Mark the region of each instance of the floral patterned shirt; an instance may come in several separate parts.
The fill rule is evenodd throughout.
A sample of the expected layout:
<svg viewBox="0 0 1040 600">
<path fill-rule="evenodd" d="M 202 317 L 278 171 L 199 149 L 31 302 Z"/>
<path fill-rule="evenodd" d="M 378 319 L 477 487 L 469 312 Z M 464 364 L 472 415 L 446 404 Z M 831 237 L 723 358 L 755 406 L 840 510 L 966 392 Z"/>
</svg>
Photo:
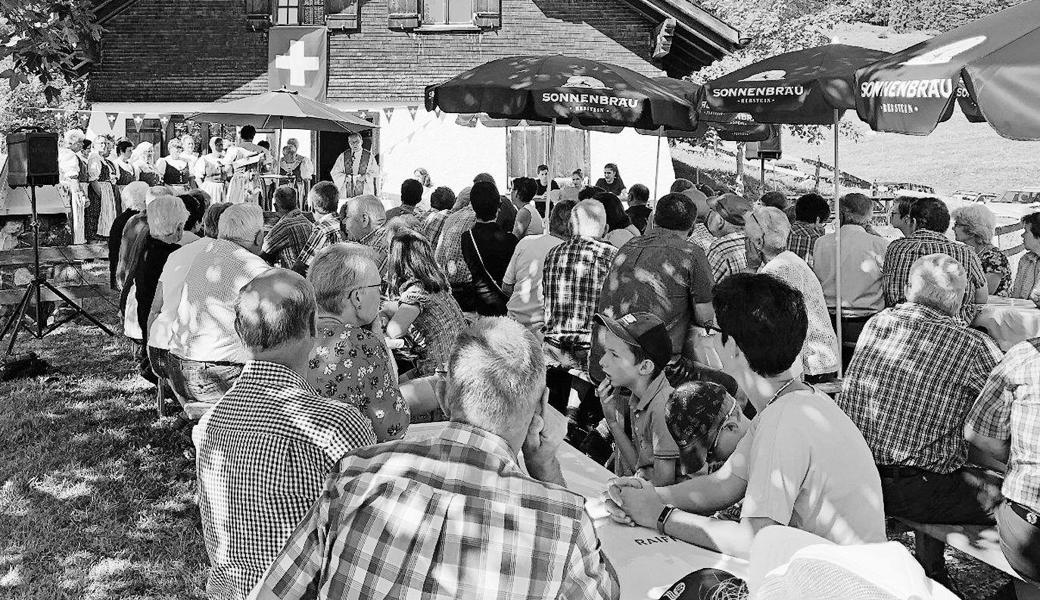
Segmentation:
<svg viewBox="0 0 1040 600">
<path fill-rule="evenodd" d="M 1011 290 L 1013 281 L 1009 261 L 1006 255 L 998 249 L 992 246 L 989 246 L 978 252 L 979 257 L 983 267 L 983 271 L 987 274 L 999 274 L 1001 278 L 997 288 L 992 295 L 999 296 L 1008 296 Z"/>
<path fill-rule="evenodd" d="M 308 364 L 307 381 L 323 396 L 356 406 L 371 420 L 378 442 L 403 438 L 411 420 L 407 402 L 402 398 L 395 372 L 390 363 L 392 358 L 386 345 L 366 328 L 346 323 L 331 315 L 319 315 L 317 320 L 318 336 Z"/>
</svg>

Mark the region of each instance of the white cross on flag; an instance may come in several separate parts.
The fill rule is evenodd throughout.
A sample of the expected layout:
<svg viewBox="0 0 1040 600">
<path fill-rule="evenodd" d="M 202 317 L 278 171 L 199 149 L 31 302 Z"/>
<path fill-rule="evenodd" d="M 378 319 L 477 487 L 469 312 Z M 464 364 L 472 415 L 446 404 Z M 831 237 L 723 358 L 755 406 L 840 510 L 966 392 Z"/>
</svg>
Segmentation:
<svg viewBox="0 0 1040 600">
<path fill-rule="evenodd" d="M 327 75 L 327 31 L 325 27 L 302 26 L 280 26 L 268 29 L 269 45 L 269 90 L 276 90 L 286 88 L 298 92 L 303 96 L 320 101 L 324 100 Z"/>
</svg>

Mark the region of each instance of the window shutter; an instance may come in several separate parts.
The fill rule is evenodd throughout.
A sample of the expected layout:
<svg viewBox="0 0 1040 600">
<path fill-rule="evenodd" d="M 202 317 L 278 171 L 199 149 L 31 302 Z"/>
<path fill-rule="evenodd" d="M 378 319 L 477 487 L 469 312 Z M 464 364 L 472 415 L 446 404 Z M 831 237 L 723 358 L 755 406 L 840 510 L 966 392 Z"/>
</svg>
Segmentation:
<svg viewBox="0 0 1040 600">
<path fill-rule="evenodd" d="M 389 11 L 388 28 L 395 30 L 410 30 L 420 27 L 419 0 L 389 0 Z"/>
<path fill-rule="evenodd" d="M 267 29 L 273 24 L 275 20 L 276 0 L 245 0 L 245 13 L 246 19 L 253 31 L 257 31 Z"/>
<path fill-rule="evenodd" d="M 474 24 L 482 28 L 487 29 L 500 28 L 502 23 L 501 16 L 501 0 L 474 0 Z"/>
<path fill-rule="evenodd" d="M 360 0 L 325 0 L 325 19 L 326 25 L 329 29 L 340 30 L 356 30 L 360 28 Z"/>
</svg>

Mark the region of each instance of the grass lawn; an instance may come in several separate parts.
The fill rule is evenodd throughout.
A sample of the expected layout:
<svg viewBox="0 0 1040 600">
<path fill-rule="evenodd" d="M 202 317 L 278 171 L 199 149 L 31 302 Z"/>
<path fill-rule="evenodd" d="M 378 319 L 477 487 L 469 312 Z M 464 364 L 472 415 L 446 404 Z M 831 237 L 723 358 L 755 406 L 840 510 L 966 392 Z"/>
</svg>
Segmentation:
<svg viewBox="0 0 1040 600">
<path fill-rule="evenodd" d="M 152 389 L 132 371 L 132 355 L 119 337 L 108 337 L 94 327 L 73 324 L 42 340 L 20 340 L 17 352 L 35 350 L 57 369 L 53 375 L 0 383 L 0 398 L 5 399 L 0 417 L 0 570 L 0 599 L 179 599 L 203 597 L 206 556 L 196 504 L 194 463 L 183 455 L 190 446 L 187 429 L 180 428 L 173 417 L 157 422 Z M 101 320 L 111 324 L 116 321 L 110 308 Z"/>
</svg>

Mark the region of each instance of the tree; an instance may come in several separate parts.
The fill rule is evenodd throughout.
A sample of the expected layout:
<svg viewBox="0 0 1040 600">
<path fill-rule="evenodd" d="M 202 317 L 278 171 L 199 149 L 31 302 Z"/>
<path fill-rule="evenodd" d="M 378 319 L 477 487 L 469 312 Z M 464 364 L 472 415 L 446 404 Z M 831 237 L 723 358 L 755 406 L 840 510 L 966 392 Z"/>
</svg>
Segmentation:
<svg viewBox="0 0 1040 600">
<path fill-rule="evenodd" d="M 33 126 L 59 133 L 73 127 L 84 127 L 81 117 L 86 113 L 74 112 L 85 109 L 84 81 L 79 80 L 57 87 L 58 95 L 51 103 L 46 100 L 44 94 L 45 85 L 38 80 L 33 79 L 12 89 L 0 88 L 0 153 L 5 152 L 5 139 L 7 134 L 20 127 Z M 0 61 L 0 71 L 5 69 L 11 65 L 9 61 Z"/>
<path fill-rule="evenodd" d="M 40 83 L 45 100 L 49 103 L 57 102 L 61 96 L 64 85 L 79 80 L 82 76 L 81 66 L 89 61 L 92 47 L 100 40 L 102 29 L 97 23 L 89 0 L 0 0 L 0 60 L 11 58 L 12 64 L 0 73 L 0 78 L 8 80 L 11 90 L 34 79 Z"/>
</svg>

